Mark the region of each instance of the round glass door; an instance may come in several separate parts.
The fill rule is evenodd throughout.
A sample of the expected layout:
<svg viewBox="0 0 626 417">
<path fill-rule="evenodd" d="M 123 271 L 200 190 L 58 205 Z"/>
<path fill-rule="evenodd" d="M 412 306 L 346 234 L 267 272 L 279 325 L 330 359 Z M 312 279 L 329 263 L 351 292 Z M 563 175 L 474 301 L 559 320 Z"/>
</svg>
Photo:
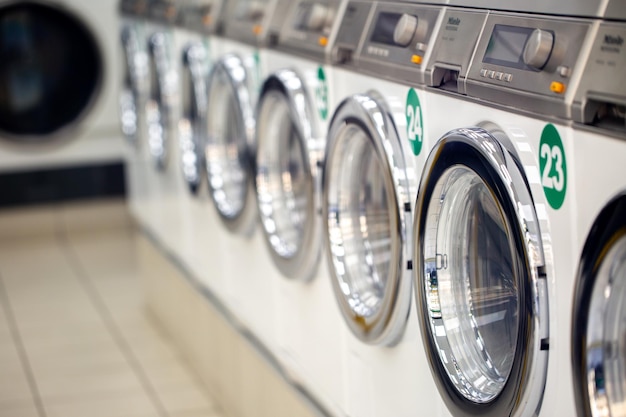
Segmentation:
<svg viewBox="0 0 626 417">
<path fill-rule="evenodd" d="M 275 264 L 287 278 L 307 279 L 313 276 L 319 259 L 321 235 L 320 230 L 320 220 L 318 215 L 320 186 L 317 168 L 322 156 L 324 142 L 315 131 L 312 106 L 301 78 L 293 70 L 281 70 L 268 77 L 263 86 L 258 107 L 256 133 L 256 180 L 257 202 L 266 241 Z"/>
<path fill-rule="evenodd" d="M 343 316 L 352 332 L 365 343 L 391 346 L 400 339 L 405 327 L 411 300 L 411 282 L 409 270 L 407 239 L 411 231 L 410 200 L 411 180 L 407 175 L 405 157 L 393 120 L 379 101 L 367 95 L 355 95 L 343 101 L 334 114 L 329 131 L 326 157 L 323 168 L 323 218 L 326 224 L 326 247 L 331 265 L 333 288 Z"/>
<path fill-rule="evenodd" d="M 30 143 L 37 144 L 50 141 L 52 137 L 67 138 L 67 129 L 76 127 L 79 121 L 88 114 L 90 108 L 98 96 L 103 78 L 103 62 L 100 49 L 93 35 L 83 22 L 63 8 L 53 7 L 43 3 L 27 2 L 11 2 L 7 5 L 0 6 L 0 93 L 0 131 L 3 138 L 18 143 Z"/>
<path fill-rule="evenodd" d="M 580 415 L 592 417 L 619 417 L 626 416 L 626 194 L 622 193 L 608 204 L 602 211 L 592 227 L 584 247 L 578 273 L 578 277 L 574 303 L 574 316 L 572 332 L 572 361 L 574 369 L 576 397 Z"/>
<path fill-rule="evenodd" d="M 122 132 L 125 138 L 135 147 L 138 143 L 138 111 L 144 88 L 143 82 L 147 77 L 147 58 L 139 43 L 136 28 L 129 25 L 122 30 L 121 37 L 123 53 L 124 67 L 123 82 L 120 93 L 120 124 Z"/>
<path fill-rule="evenodd" d="M 206 50 L 200 43 L 193 43 L 184 49 L 182 57 L 183 64 L 181 98 L 182 108 L 182 115 L 178 123 L 178 135 L 181 154 L 181 162 L 183 177 L 191 193 L 197 194 L 203 175 L 204 148 L 205 140 L 202 135 L 204 131 L 204 119 L 206 115 L 206 83 L 205 78 L 208 74 Z"/>
<path fill-rule="evenodd" d="M 480 412 L 482 416 L 524 415 L 530 411 L 518 405 L 526 403 L 514 399 L 521 397 L 529 399 L 530 410 L 536 411 L 543 389 L 547 352 L 537 350 L 547 335 L 541 335 L 540 323 L 547 323 L 547 311 L 539 311 L 539 306 L 548 306 L 545 297 L 545 281 L 542 277 L 543 261 L 536 216 L 517 208 L 533 206 L 533 200 L 515 156 L 494 135 L 480 128 L 454 130 L 439 141 L 431 152 L 423 172 L 416 206 L 414 252 L 418 312 L 426 333 L 424 341 L 436 380 L 449 408 L 455 416 Z M 536 373 L 541 376 L 531 384 Z"/>
<path fill-rule="evenodd" d="M 157 32 L 150 36 L 148 44 L 150 83 L 149 96 L 145 104 L 145 115 L 147 132 L 148 148 L 158 170 L 165 170 L 167 166 L 168 153 L 168 143 L 171 132 L 171 124 L 173 116 L 173 101 L 177 86 L 177 73 L 172 70 L 169 39 L 165 33 Z"/>
<path fill-rule="evenodd" d="M 252 230 L 256 213 L 253 202 L 254 192 L 252 183 L 253 163 L 253 155 L 252 142 L 254 137 L 255 121 L 247 83 L 247 72 L 242 60 L 237 55 L 226 55 L 215 64 L 209 76 L 206 118 L 206 138 L 205 157 L 210 194 L 223 222 L 229 230 L 246 234 Z"/>
</svg>

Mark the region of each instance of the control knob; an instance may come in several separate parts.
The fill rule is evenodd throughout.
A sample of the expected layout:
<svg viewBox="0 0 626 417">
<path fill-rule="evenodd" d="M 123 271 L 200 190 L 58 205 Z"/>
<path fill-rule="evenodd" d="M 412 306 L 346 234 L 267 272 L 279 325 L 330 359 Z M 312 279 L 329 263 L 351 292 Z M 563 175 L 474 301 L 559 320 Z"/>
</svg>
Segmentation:
<svg viewBox="0 0 626 417">
<path fill-rule="evenodd" d="M 554 36 L 552 32 L 547 31 L 540 29 L 535 29 L 529 37 L 524 48 L 523 55 L 523 60 L 526 65 L 539 70 L 543 68 L 547 63 L 553 50 L 554 42 Z"/>
<path fill-rule="evenodd" d="M 412 42 L 422 42 L 426 36 L 428 28 L 428 23 L 425 19 L 420 19 L 416 16 L 405 13 L 403 13 L 396 25 L 393 35 L 393 40 L 396 45 L 403 46 L 407 46 Z"/>
<path fill-rule="evenodd" d="M 326 26 L 332 24 L 333 14 L 331 9 L 326 5 L 317 3 L 313 3 L 310 7 L 307 20 L 305 23 L 306 29 L 313 31 L 318 31 L 322 30 Z"/>
</svg>

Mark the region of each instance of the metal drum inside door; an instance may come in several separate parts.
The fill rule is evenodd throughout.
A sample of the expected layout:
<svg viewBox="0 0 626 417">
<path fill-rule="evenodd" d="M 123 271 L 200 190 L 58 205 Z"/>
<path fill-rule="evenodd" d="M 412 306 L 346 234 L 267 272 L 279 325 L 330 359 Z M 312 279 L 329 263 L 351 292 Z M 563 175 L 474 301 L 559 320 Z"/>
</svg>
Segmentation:
<svg viewBox="0 0 626 417">
<path fill-rule="evenodd" d="M 541 237 L 532 197 L 522 166 L 508 138 L 495 126 L 487 124 L 483 127 L 453 130 L 440 139 L 430 153 L 423 172 L 416 205 L 414 247 L 417 304 L 426 350 L 436 383 L 448 407 L 454 415 L 517 416 L 534 414 L 540 406 L 547 370 L 548 327 L 547 290 Z"/>
<path fill-rule="evenodd" d="M 580 416 L 593 417 L 616 417 L 626 415 L 626 193 L 622 193 L 616 197 L 601 211 L 593 225 L 585 243 L 579 267 L 574 303 L 574 315 L 572 333 L 572 360 L 576 398 Z"/>
<path fill-rule="evenodd" d="M 323 170 L 323 199 L 322 203 L 327 255 L 330 262 L 333 288 L 343 316 L 353 334 L 366 344 L 391 345 L 399 341 L 405 328 L 411 301 L 411 285 L 408 243 L 410 239 L 411 227 L 410 179 L 406 170 L 406 159 L 393 119 L 382 102 L 371 95 L 354 95 L 343 101 L 335 112 L 329 128 L 327 149 Z"/>
<path fill-rule="evenodd" d="M 255 124 L 254 111 L 251 102 L 247 70 L 241 58 L 233 54 L 228 54 L 220 59 L 214 66 L 209 76 L 208 85 L 205 156 L 210 194 L 224 225 L 231 231 L 248 235 L 253 229 L 256 212 L 254 201 L 253 173 L 254 137 Z"/>
<path fill-rule="evenodd" d="M 181 160 L 182 173 L 189 190 L 193 195 L 197 194 L 202 181 L 204 160 L 204 148 L 206 140 L 203 135 L 206 130 L 206 110 L 207 106 L 206 87 L 206 77 L 208 73 L 207 53 L 203 45 L 199 42 L 194 42 L 184 49 L 182 57 L 183 64 L 181 97 L 182 107 L 182 114 L 178 124 L 178 132 Z"/>
<path fill-rule="evenodd" d="M 257 202 L 266 241 L 275 264 L 287 278 L 307 279 L 313 276 L 319 259 L 321 237 L 319 211 L 320 179 L 318 164 L 322 162 L 325 140 L 319 137 L 314 120 L 313 106 L 301 77 L 292 70 L 286 69 L 273 73 L 264 83 L 259 101 L 256 131 L 256 180 Z"/>
<path fill-rule="evenodd" d="M 163 32 L 159 31 L 150 36 L 148 43 L 150 83 L 149 96 L 145 105 L 145 113 L 147 132 L 147 136 L 149 152 L 158 170 L 165 170 L 167 166 L 167 161 L 169 154 L 168 146 L 171 133 L 171 125 L 173 108 L 177 86 L 177 73 L 173 69 L 170 55 L 171 51 L 170 38 Z"/>
</svg>

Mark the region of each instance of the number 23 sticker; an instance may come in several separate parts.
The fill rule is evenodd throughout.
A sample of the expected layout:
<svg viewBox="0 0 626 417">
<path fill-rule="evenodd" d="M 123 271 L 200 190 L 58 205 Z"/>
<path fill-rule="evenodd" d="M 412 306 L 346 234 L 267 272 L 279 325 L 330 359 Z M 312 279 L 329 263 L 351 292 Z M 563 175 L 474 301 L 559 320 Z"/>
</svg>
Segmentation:
<svg viewBox="0 0 626 417">
<path fill-rule="evenodd" d="M 562 205 L 565 199 L 567 184 L 567 168 L 565 152 L 561 138 L 557 130 L 552 124 L 548 124 L 543 130 L 539 147 L 539 154 L 541 181 L 547 201 L 553 209 L 558 210 Z"/>
</svg>

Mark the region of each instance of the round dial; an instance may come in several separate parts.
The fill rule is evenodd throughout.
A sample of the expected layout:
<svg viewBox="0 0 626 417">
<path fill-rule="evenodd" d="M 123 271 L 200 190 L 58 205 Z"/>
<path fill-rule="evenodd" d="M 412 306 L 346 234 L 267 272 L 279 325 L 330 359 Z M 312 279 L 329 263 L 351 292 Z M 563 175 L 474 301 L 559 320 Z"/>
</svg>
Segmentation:
<svg viewBox="0 0 626 417">
<path fill-rule="evenodd" d="M 524 63 L 529 66 L 536 69 L 542 69 L 547 63 L 553 49 L 554 41 L 554 36 L 552 32 L 547 31 L 540 29 L 535 29 L 531 34 L 526 43 L 523 54 Z"/>
<path fill-rule="evenodd" d="M 402 46 L 408 46 L 414 38 L 418 29 L 419 24 L 418 17 L 404 13 L 401 17 L 396 25 L 393 36 L 393 39 L 396 44 Z"/>
<path fill-rule="evenodd" d="M 318 31 L 322 29 L 327 25 L 331 23 L 332 18 L 332 14 L 330 9 L 327 5 L 316 3 L 311 6 L 309 13 L 308 19 L 305 24 L 308 30 L 316 30 Z"/>
</svg>

